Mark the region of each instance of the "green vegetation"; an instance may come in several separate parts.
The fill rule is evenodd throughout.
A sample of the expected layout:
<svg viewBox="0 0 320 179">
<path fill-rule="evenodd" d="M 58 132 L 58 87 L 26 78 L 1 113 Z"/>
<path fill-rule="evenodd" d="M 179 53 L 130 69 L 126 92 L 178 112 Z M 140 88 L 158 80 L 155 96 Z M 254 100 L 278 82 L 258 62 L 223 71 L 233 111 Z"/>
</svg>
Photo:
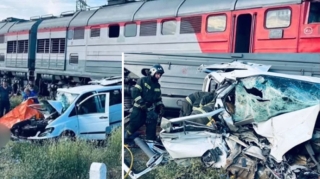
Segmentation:
<svg viewBox="0 0 320 179">
<path fill-rule="evenodd" d="M 48 142 L 40 145 L 40 144 L 25 143 L 11 142 L 6 145 L 4 149 L 0 151 L 0 178 L 7 179 L 66 179 L 88 179 L 90 166 L 92 162 L 99 162 L 107 164 L 108 174 L 108 178 L 121 179 L 121 129 L 119 128 L 110 136 L 105 147 L 99 147 L 95 144 L 80 140 L 75 142 L 70 141 Z"/>
<path fill-rule="evenodd" d="M 22 101 L 22 96 L 14 96 L 10 98 L 11 109 L 12 109 L 19 105 Z"/>
<path fill-rule="evenodd" d="M 190 160 L 191 165 L 187 167 L 185 167 L 178 165 L 173 161 L 166 165 L 158 167 L 154 170 L 142 178 L 144 179 L 223 179 L 227 178 L 225 174 L 222 170 L 218 170 L 213 168 L 208 168 L 204 167 L 204 166 L 199 159 L 194 159 Z"/>
<path fill-rule="evenodd" d="M 74 142 L 70 141 L 47 142 L 40 144 L 20 142 L 10 142 L 5 147 L 0 150 L 0 178 L 3 179 L 89 179 L 89 172 L 92 162 L 96 162 L 105 163 L 107 166 L 108 178 L 119 179 L 121 178 L 121 163 L 122 135 L 121 128 L 117 128 L 114 132 L 105 142 L 106 146 L 99 146 L 94 143 L 86 141 L 78 140 Z M 13 97 L 11 100 L 12 109 L 21 102 L 21 98 L 17 97 Z"/>
</svg>

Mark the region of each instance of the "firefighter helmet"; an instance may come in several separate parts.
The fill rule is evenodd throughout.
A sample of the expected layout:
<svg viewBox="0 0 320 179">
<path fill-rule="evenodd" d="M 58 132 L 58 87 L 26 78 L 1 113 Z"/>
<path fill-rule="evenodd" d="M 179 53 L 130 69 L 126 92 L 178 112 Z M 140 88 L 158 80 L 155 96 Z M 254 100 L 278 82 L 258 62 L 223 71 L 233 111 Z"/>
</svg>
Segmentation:
<svg viewBox="0 0 320 179">
<path fill-rule="evenodd" d="M 159 64 L 155 64 L 157 65 L 154 65 L 151 67 L 150 72 L 151 76 L 153 76 L 157 73 L 161 74 L 162 76 L 164 73 L 163 67 Z"/>
</svg>

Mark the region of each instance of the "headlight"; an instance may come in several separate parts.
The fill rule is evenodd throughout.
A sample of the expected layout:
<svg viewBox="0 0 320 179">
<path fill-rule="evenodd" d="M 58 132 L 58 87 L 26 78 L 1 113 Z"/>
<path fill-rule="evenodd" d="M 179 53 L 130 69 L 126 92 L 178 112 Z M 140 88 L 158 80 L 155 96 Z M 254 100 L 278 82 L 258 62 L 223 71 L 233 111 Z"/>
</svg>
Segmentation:
<svg viewBox="0 0 320 179">
<path fill-rule="evenodd" d="M 47 128 L 43 133 L 39 134 L 38 138 L 39 137 L 43 137 L 53 132 L 54 128 Z"/>
</svg>

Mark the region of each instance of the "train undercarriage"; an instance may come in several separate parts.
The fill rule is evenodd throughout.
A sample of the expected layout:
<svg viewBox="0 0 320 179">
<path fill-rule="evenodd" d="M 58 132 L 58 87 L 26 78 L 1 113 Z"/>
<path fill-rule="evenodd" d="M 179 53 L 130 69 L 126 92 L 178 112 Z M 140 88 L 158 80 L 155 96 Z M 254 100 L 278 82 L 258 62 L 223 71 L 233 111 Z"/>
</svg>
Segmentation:
<svg viewBox="0 0 320 179">
<path fill-rule="evenodd" d="M 34 71 L 22 71 L 18 70 L 10 71 L 1 70 L 0 75 L 1 81 L 5 80 L 12 86 L 14 94 L 19 95 L 29 83 L 31 80 L 38 90 L 38 95 L 44 97 L 51 99 L 54 99 L 58 88 L 65 88 L 89 84 L 89 82 L 96 79 L 100 79 L 104 78 L 103 76 L 98 74 L 93 77 L 88 77 L 77 75 L 70 75 L 60 74 L 56 70 L 55 74 L 37 73 L 35 75 Z"/>
</svg>

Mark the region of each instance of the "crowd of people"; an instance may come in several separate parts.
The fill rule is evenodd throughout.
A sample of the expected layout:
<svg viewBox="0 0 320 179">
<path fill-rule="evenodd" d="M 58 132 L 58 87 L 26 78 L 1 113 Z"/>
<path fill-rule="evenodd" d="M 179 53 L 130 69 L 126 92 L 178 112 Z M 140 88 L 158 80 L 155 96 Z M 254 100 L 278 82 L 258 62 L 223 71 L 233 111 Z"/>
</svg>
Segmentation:
<svg viewBox="0 0 320 179">
<path fill-rule="evenodd" d="M 0 88 L 0 118 L 10 111 L 11 104 L 10 103 L 10 99 L 12 96 L 16 96 L 17 94 L 14 93 L 12 88 L 9 84 L 7 80 L 3 79 L 5 80 L 2 80 L 2 84 Z M 24 101 L 32 97 L 35 103 L 39 103 L 37 98 L 38 94 L 38 92 L 37 88 L 34 84 L 33 81 L 29 81 L 27 86 L 23 89 L 21 89 L 20 93 L 21 93 L 23 100 Z"/>
</svg>

